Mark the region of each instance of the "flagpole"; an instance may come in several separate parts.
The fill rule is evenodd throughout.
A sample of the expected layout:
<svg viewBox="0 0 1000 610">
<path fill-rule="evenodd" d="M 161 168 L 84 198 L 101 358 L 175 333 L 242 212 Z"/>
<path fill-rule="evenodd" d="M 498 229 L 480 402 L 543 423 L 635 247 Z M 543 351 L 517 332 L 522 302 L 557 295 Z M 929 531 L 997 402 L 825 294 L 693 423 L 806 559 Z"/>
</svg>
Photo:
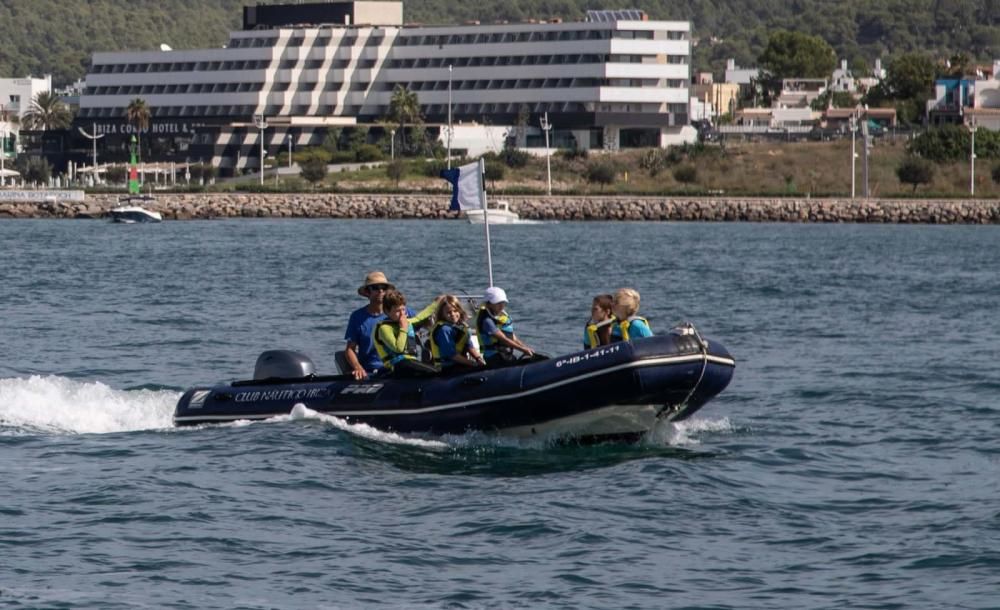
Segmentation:
<svg viewBox="0 0 1000 610">
<path fill-rule="evenodd" d="M 489 279 L 489 287 L 494 287 L 493 276 L 490 233 L 488 215 L 488 208 L 485 185 L 485 162 L 481 157 L 479 160 L 479 183 L 481 199 L 483 206 L 483 216 L 485 232 L 487 260 Z"/>
</svg>

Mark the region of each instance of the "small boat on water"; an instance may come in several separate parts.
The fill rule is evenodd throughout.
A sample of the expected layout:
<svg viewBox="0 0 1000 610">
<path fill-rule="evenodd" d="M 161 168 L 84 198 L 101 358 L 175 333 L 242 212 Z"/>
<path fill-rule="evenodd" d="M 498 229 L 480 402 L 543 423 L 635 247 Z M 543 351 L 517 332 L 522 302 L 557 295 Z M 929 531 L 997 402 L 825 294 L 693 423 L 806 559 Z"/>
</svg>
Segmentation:
<svg viewBox="0 0 1000 610">
<path fill-rule="evenodd" d="M 146 208 L 154 202 L 154 197 L 147 195 L 130 195 L 119 199 L 117 206 L 107 212 L 113 222 L 126 224 L 160 222 L 162 221 L 162 217 L 160 213 Z"/>
<path fill-rule="evenodd" d="M 631 342 L 616 343 L 557 357 L 499 368 L 473 369 L 427 377 L 407 378 L 383 375 L 356 382 L 350 375 L 315 376 L 312 360 L 299 353 L 279 350 L 264 352 L 258 360 L 253 379 L 212 386 L 193 387 L 185 392 L 176 405 L 173 421 L 178 426 L 266 419 L 290 413 L 299 404 L 318 412 L 386 431 L 408 434 L 459 434 L 474 431 L 516 436 L 543 436 L 587 440 L 623 439 L 636 440 L 661 421 L 678 421 L 688 418 L 729 385 L 736 363 L 724 346 L 703 338 L 689 325 L 666 334 Z"/>
<path fill-rule="evenodd" d="M 515 212 L 510 210 L 508 201 L 504 200 L 496 201 L 496 207 L 492 207 L 488 209 L 488 220 L 490 225 L 501 224 L 511 224 L 519 222 L 519 215 Z M 471 224 L 483 224 L 484 220 L 484 210 L 480 209 L 470 209 L 465 211 L 468 219 Z"/>
</svg>

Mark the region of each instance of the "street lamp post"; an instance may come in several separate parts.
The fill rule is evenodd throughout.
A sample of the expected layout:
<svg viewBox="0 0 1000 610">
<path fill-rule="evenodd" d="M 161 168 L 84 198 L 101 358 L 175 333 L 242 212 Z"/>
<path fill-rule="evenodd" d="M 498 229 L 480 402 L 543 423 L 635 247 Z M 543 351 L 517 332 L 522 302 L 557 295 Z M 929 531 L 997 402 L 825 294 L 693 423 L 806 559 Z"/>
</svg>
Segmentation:
<svg viewBox="0 0 1000 610">
<path fill-rule="evenodd" d="M 5 182 L 5 178 L 4 174 L 5 170 L 6 142 L 6 127 L 0 127 L 0 187 L 4 186 Z"/>
<path fill-rule="evenodd" d="M 96 122 L 92 122 L 92 132 L 89 134 L 81 128 L 77 128 L 81 134 L 92 141 L 92 172 L 91 179 L 93 184 L 97 185 L 97 140 L 104 137 L 106 134 L 97 135 Z"/>
<path fill-rule="evenodd" d="M 288 168 L 291 169 L 293 162 L 293 139 L 291 133 L 287 134 L 288 142 Z"/>
<path fill-rule="evenodd" d="M 452 134 L 452 82 L 453 66 L 449 64 L 448 69 L 449 73 L 448 84 L 448 114 L 447 118 L 448 122 L 447 143 L 447 168 L 451 170 L 451 156 Z"/>
<path fill-rule="evenodd" d="M 864 197 L 866 200 L 870 197 L 869 184 L 869 156 L 870 152 L 869 143 L 869 134 L 867 118 L 861 123 L 862 140 L 863 144 L 862 148 L 863 168 L 863 185 Z"/>
<path fill-rule="evenodd" d="M 265 131 L 267 127 L 267 122 L 263 114 L 259 115 L 255 115 L 254 121 L 259 130 L 260 152 L 260 185 L 263 186 L 264 182 L 264 158 L 265 152 L 264 143 Z"/>
<path fill-rule="evenodd" d="M 545 134 L 546 157 L 547 171 L 547 192 L 550 197 L 552 194 L 551 169 L 551 155 L 549 138 L 552 125 L 548 122 L 547 111 L 543 116 L 540 122 L 540 125 Z"/>
<path fill-rule="evenodd" d="M 975 196 L 975 161 L 976 157 L 975 152 L 975 137 L 977 129 L 975 118 L 972 118 L 970 122 L 969 127 L 971 133 L 970 156 L 970 196 Z"/>
<path fill-rule="evenodd" d="M 850 118 L 851 146 L 851 200 L 855 199 L 856 195 L 856 161 L 857 157 L 856 150 L 856 142 L 857 118 L 856 114 L 852 114 Z"/>
<path fill-rule="evenodd" d="M 394 144 L 395 138 L 394 138 L 396 131 L 395 129 L 390 129 L 391 140 L 390 144 L 391 156 L 391 161 L 394 161 Z"/>
</svg>

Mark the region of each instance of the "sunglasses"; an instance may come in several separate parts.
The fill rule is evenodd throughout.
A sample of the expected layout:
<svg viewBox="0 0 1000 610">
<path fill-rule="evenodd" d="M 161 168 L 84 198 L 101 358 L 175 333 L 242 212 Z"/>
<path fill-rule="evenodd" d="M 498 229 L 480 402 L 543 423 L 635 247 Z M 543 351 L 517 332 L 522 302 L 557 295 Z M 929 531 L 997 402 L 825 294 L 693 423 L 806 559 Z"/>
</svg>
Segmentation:
<svg viewBox="0 0 1000 610">
<path fill-rule="evenodd" d="M 374 284 L 366 286 L 369 291 L 387 291 L 390 287 L 386 284 Z"/>
</svg>

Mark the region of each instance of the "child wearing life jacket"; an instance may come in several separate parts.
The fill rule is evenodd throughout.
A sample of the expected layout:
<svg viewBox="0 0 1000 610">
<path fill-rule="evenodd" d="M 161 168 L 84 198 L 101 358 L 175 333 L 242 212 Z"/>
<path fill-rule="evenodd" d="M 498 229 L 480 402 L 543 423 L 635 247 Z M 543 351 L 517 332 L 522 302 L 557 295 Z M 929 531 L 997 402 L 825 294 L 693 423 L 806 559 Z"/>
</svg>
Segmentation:
<svg viewBox="0 0 1000 610">
<path fill-rule="evenodd" d="M 615 339 L 620 340 L 620 330 L 617 324 L 617 320 L 613 314 L 613 296 L 609 294 L 602 294 L 595 297 L 592 302 L 591 317 L 585 328 L 583 341 L 584 349 L 588 349 L 612 343 Z"/>
<path fill-rule="evenodd" d="M 434 311 L 436 303 L 433 303 L 411 318 L 407 314 L 405 295 L 393 288 L 385 293 L 382 300 L 383 306 L 387 319 L 378 323 L 373 330 L 373 342 L 384 367 L 389 372 L 399 375 L 419 376 L 439 373 L 436 368 L 420 362 L 417 353 L 417 341 L 414 327 L 429 318 Z"/>
<path fill-rule="evenodd" d="M 441 366 L 442 371 L 459 368 L 485 366 L 486 362 L 470 340 L 471 332 L 466 323 L 469 317 L 458 298 L 453 295 L 446 295 L 440 300 L 435 316 L 437 322 L 431 334 L 431 349 L 435 365 Z"/>
<path fill-rule="evenodd" d="M 477 313 L 476 328 L 480 347 L 488 366 L 496 366 L 514 360 L 513 350 L 520 350 L 528 359 L 534 355 L 534 350 L 519 340 L 514 333 L 513 319 L 506 311 L 507 297 L 505 291 L 498 287 L 491 287 L 486 290 L 484 297 L 485 302 Z"/>
<path fill-rule="evenodd" d="M 628 341 L 653 336 L 649 323 L 645 318 L 637 315 L 640 302 L 640 295 L 634 288 L 620 288 L 613 296 L 613 314 L 618 320 L 618 325 L 620 332 L 620 340 Z"/>
</svg>

